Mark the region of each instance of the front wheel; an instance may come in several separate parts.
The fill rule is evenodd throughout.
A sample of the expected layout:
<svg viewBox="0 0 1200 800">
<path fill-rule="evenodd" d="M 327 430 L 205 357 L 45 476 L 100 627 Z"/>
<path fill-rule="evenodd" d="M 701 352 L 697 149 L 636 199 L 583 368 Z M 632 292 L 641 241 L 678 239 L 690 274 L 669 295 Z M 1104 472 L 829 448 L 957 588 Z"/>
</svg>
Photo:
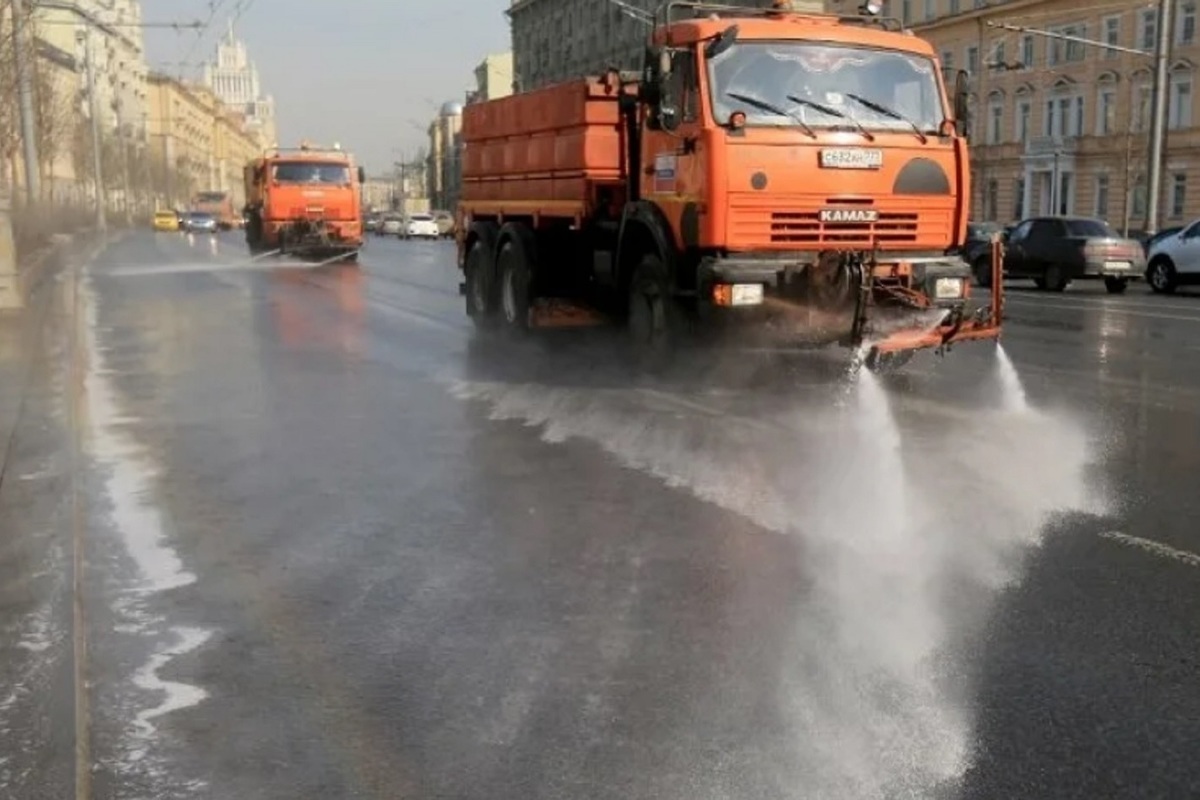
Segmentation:
<svg viewBox="0 0 1200 800">
<path fill-rule="evenodd" d="M 1159 258 L 1152 262 L 1147 271 L 1147 280 L 1153 292 L 1164 294 L 1173 293 L 1177 284 L 1174 266 L 1168 258 Z"/>
<path fill-rule="evenodd" d="M 630 280 L 627 323 L 633 358 L 637 366 L 653 370 L 662 369 L 669 363 L 683 328 L 682 311 L 674 294 L 669 274 L 665 264 L 656 254 L 643 255 Z"/>
<path fill-rule="evenodd" d="M 1106 290 L 1109 294 L 1123 294 L 1128 287 L 1128 279 L 1119 277 L 1107 276 L 1103 279 Z"/>
</svg>

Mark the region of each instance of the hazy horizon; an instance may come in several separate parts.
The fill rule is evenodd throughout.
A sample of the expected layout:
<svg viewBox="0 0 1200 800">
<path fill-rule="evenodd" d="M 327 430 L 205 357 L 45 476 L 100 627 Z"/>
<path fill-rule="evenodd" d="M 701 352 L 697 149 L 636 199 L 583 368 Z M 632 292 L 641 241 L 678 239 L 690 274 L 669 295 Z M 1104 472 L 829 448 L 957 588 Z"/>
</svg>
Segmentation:
<svg viewBox="0 0 1200 800">
<path fill-rule="evenodd" d="M 143 18 L 146 23 L 212 21 L 199 40 L 194 30 L 145 29 L 146 58 L 150 68 L 179 75 L 182 65 L 185 77 L 200 78 L 200 64 L 211 60 L 232 15 L 243 9 L 234 29 L 257 66 L 263 90 L 274 97 L 281 143 L 307 139 L 324 143 L 339 142 L 373 173 L 389 172 L 394 162 L 410 156 L 428 141 L 424 131 L 444 101 L 463 101 L 466 91 L 474 87 L 474 68 L 486 55 L 510 50 L 509 29 L 503 13 L 509 0 L 449 0 L 399 3 L 394 0 L 339 0 L 335 3 L 312 0 L 143 0 Z"/>
</svg>

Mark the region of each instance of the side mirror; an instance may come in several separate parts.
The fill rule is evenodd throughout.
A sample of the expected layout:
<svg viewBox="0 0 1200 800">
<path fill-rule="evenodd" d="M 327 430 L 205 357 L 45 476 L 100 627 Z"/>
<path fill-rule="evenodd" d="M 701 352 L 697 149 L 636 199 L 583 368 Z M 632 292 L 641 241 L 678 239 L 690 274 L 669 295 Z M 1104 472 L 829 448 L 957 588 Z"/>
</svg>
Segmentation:
<svg viewBox="0 0 1200 800">
<path fill-rule="evenodd" d="M 357 175 L 359 184 L 365 184 L 366 178 L 365 172 L 365 168 L 360 165 L 357 169 Z"/>
<path fill-rule="evenodd" d="M 705 49 L 705 56 L 707 60 L 712 60 L 728 50 L 736 42 L 739 31 L 738 25 L 731 25 L 706 44 Z"/>
<path fill-rule="evenodd" d="M 964 136 L 968 135 L 970 123 L 969 82 L 968 72 L 961 70 L 956 73 L 954 96 L 954 111 L 958 133 Z"/>
</svg>

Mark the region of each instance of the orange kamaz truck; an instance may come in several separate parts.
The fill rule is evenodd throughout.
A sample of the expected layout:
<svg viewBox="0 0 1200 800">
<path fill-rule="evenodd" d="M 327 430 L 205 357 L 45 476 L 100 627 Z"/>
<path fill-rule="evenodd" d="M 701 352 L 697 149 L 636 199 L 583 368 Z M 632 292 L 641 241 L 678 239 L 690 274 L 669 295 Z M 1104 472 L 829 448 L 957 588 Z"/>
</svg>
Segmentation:
<svg viewBox="0 0 1200 800">
<path fill-rule="evenodd" d="M 306 142 L 296 149 L 271 149 L 245 166 L 244 175 L 247 204 L 245 208 L 247 245 L 253 253 L 276 252 L 300 256 L 355 260 L 363 243 L 363 224 L 361 206 L 361 186 L 365 181 L 364 169 L 355 166 L 352 157 L 337 147 L 323 150 Z"/>
<path fill-rule="evenodd" d="M 841 343 L 864 349 L 869 367 L 899 366 L 917 350 L 1000 336 L 1002 281 L 985 304 L 971 301 L 969 267 L 955 254 L 966 238 L 970 174 L 965 126 L 967 102 L 965 73 L 945 78 L 931 45 L 892 22 L 869 13 L 852 17 L 674 1 L 657 11 L 640 73 L 613 71 L 465 107 L 463 118 L 463 177 L 456 232 L 467 312 L 480 326 L 524 329 L 586 321 L 590 309 L 624 317 L 635 343 L 658 349 L 684 327 L 723 323 L 758 325 L 794 342 Z"/>
</svg>

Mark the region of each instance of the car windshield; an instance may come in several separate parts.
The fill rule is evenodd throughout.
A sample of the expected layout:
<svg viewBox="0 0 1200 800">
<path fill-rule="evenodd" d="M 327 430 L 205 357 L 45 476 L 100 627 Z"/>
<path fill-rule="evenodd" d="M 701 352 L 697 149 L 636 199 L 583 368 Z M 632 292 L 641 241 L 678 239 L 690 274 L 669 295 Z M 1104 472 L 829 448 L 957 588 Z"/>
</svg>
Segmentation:
<svg viewBox="0 0 1200 800">
<path fill-rule="evenodd" d="M 344 185 L 350 183 L 350 171 L 348 167 L 342 164 L 321 163 L 313 162 L 281 162 L 274 165 L 272 176 L 275 181 L 283 183 L 308 183 Z"/>
<path fill-rule="evenodd" d="M 1116 235 L 1106 223 L 1098 220 L 1065 220 L 1067 235 L 1075 237 L 1113 237 Z"/>
<path fill-rule="evenodd" d="M 709 68 L 713 110 L 717 120 L 725 120 L 735 111 L 745 112 L 748 125 L 798 126 L 797 118 L 810 128 L 850 126 L 855 119 L 868 129 L 911 130 L 913 124 L 924 132 L 936 132 L 946 115 L 932 59 L 896 51 L 819 44 L 786 42 L 742 42 L 711 60 Z M 750 97 L 789 113 L 785 116 L 750 104 L 736 96 Z M 879 107 L 895 112 L 895 116 L 880 112 Z M 861 100 L 877 106 L 873 110 Z"/>
</svg>

